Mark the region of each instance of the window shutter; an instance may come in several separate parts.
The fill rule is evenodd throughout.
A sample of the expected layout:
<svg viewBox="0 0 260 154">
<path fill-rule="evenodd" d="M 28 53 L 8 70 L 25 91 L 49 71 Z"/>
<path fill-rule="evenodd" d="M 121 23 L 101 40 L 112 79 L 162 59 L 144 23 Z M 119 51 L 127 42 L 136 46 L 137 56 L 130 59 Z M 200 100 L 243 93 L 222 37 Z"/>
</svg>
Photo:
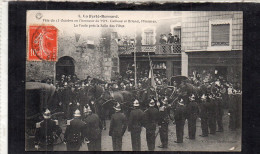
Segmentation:
<svg viewBox="0 0 260 154">
<path fill-rule="evenodd" d="M 147 31 L 146 29 L 144 33 L 145 35 L 145 41 L 144 39 L 145 45 L 150 45 L 154 44 L 153 41 L 154 36 L 153 32 L 154 34 L 153 29 L 147 29 Z"/>
<path fill-rule="evenodd" d="M 230 24 L 215 24 L 217 25 L 212 25 L 212 36 L 211 45 L 214 46 L 229 46 L 229 40 L 230 28 Z"/>
</svg>

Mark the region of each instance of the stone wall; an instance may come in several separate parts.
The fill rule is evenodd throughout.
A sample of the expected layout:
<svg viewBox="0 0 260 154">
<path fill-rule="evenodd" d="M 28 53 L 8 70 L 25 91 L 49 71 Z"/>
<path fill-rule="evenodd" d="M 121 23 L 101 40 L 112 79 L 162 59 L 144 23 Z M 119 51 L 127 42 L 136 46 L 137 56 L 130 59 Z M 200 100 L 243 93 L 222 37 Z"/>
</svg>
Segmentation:
<svg viewBox="0 0 260 154">
<path fill-rule="evenodd" d="M 68 36 L 60 34 L 59 33 L 58 46 L 58 59 L 65 56 L 68 56 L 72 58 L 75 66 L 75 74 L 81 79 L 85 79 L 88 75 L 94 77 L 100 78 L 103 79 L 104 75 L 102 71 L 103 63 L 103 58 L 102 51 L 98 50 L 96 46 L 94 49 L 87 48 L 78 48 L 77 46 L 87 41 L 88 39 L 87 37 L 81 36 L 78 42 L 76 42 L 75 36 Z M 39 81 L 48 78 L 53 78 L 54 76 L 55 71 L 54 62 L 28 62 L 27 60 L 26 65 L 26 79 L 27 81 L 31 80 L 35 80 Z M 99 39 L 95 39 L 95 45 L 97 46 L 98 40 Z"/>
<path fill-rule="evenodd" d="M 54 62 L 37 62 L 28 62 L 27 60 L 26 65 L 26 81 L 34 80 L 36 81 L 40 81 L 47 78 L 54 78 Z"/>
</svg>

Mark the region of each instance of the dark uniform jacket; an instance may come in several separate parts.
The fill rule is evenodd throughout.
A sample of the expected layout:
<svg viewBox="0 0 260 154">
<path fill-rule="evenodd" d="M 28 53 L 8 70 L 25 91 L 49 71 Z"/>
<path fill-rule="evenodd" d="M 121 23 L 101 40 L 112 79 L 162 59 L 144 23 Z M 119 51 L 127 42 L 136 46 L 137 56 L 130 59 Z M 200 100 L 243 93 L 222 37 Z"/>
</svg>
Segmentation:
<svg viewBox="0 0 260 154">
<path fill-rule="evenodd" d="M 62 96 L 63 103 L 68 104 L 71 100 L 71 90 L 69 88 L 65 88 L 62 92 L 62 94 L 63 98 Z"/>
<path fill-rule="evenodd" d="M 218 115 L 223 115 L 224 113 L 223 107 L 224 108 L 223 106 L 222 97 L 219 93 L 215 100 L 216 104 L 216 108 L 218 108 L 216 110 L 218 111 L 216 111 Z"/>
<path fill-rule="evenodd" d="M 209 99 L 209 106 L 208 111 L 211 117 L 212 116 L 216 116 L 217 106 L 215 105 L 217 105 L 215 101 L 217 100 L 213 97 L 214 98 Z"/>
<path fill-rule="evenodd" d="M 58 137 L 61 133 L 62 130 L 61 129 L 58 125 L 58 122 L 55 121 L 50 119 L 46 119 L 38 123 L 36 123 L 36 127 L 35 142 L 36 145 L 40 144 L 45 145 L 50 145 L 54 143 L 55 137 Z"/>
<path fill-rule="evenodd" d="M 165 124 L 169 124 L 169 107 L 165 106 L 161 106 L 159 110 L 163 110 L 165 111 L 160 111 L 159 114 L 159 123 L 157 124 L 161 125 Z M 162 109 L 163 108 L 165 109 Z"/>
<path fill-rule="evenodd" d="M 87 92 L 86 88 L 82 88 L 79 93 L 79 96 L 81 105 L 85 105 L 88 104 Z"/>
<path fill-rule="evenodd" d="M 135 109 L 133 110 L 132 110 L 129 117 L 128 130 L 129 131 L 133 131 L 140 132 L 141 130 L 142 125 L 143 127 L 144 113 L 141 109 Z"/>
<path fill-rule="evenodd" d="M 69 143 L 70 142 L 77 143 L 81 144 L 83 141 L 85 135 L 84 134 L 85 123 L 79 119 L 77 118 L 70 120 L 67 121 L 67 126 L 64 136 L 64 141 Z"/>
<path fill-rule="evenodd" d="M 157 109 L 154 107 L 149 107 L 145 112 L 145 126 L 147 130 L 156 130 L 156 125 L 158 121 L 158 117 L 159 113 L 158 109 Z"/>
<path fill-rule="evenodd" d="M 174 120 L 177 121 L 181 121 L 185 120 L 186 114 L 185 110 L 185 106 L 183 105 L 177 104 L 176 107 L 174 114 Z"/>
<path fill-rule="evenodd" d="M 101 123 L 100 119 L 97 114 L 93 114 L 93 112 L 90 116 L 89 114 L 84 121 L 86 124 L 86 128 L 85 133 L 86 131 L 86 136 L 91 142 L 91 140 L 95 140 L 99 138 L 100 138 L 101 134 L 102 127 L 102 123 Z"/>
<path fill-rule="evenodd" d="M 109 132 L 109 136 L 115 135 L 122 136 L 123 136 L 126 130 L 127 126 L 127 121 L 126 117 L 123 113 L 119 112 L 117 112 L 113 114 L 111 118 L 111 120 Z"/>
<path fill-rule="evenodd" d="M 210 116 L 209 115 L 209 111 L 208 110 L 210 105 L 208 101 L 209 101 L 208 98 L 207 100 L 203 101 L 205 100 L 201 101 L 201 102 L 199 106 L 200 112 L 200 117 L 202 118 Z"/>
<path fill-rule="evenodd" d="M 187 110 L 187 118 L 197 118 L 198 114 L 199 114 L 199 110 L 198 105 L 195 101 L 191 101 L 190 103 L 189 101 L 189 105 L 188 103 L 186 108 Z"/>
</svg>

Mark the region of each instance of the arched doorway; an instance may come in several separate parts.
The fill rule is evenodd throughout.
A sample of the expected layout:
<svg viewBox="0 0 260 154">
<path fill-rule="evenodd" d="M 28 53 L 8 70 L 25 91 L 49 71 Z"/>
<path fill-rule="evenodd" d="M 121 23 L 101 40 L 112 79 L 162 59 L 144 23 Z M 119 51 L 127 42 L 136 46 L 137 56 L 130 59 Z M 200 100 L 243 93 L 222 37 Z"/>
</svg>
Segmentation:
<svg viewBox="0 0 260 154">
<path fill-rule="evenodd" d="M 74 59 L 68 56 L 64 56 L 64 57 L 59 58 L 58 62 L 56 64 L 56 73 L 57 79 L 60 79 L 61 77 L 61 75 L 73 75 L 75 74 L 75 70 Z"/>
</svg>

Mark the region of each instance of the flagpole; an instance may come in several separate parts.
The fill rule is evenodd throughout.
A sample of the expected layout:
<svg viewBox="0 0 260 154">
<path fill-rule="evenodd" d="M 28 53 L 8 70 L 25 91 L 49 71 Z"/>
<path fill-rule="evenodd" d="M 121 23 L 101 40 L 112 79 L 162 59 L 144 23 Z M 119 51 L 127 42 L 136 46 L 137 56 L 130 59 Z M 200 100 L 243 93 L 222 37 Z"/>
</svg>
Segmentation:
<svg viewBox="0 0 260 154">
<path fill-rule="evenodd" d="M 134 54 L 134 59 L 135 73 L 135 89 L 137 89 L 137 72 L 136 59 L 136 49 L 135 47 Z"/>
<path fill-rule="evenodd" d="M 154 80 L 154 76 L 153 76 L 153 67 L 152 67 L 152 61 L 150 57 L 150 55 L 148 51 L 149 64 L 150 62 L 151 84 L 152 84 L 152 80 Z M 155 87 L 156 99 L 157 101 L 160 101 L 158 100 L 157 86 L 155 85 L 154 89 Z M 153 78 L 153 79 L 152 78 Z"/>
</svg>

